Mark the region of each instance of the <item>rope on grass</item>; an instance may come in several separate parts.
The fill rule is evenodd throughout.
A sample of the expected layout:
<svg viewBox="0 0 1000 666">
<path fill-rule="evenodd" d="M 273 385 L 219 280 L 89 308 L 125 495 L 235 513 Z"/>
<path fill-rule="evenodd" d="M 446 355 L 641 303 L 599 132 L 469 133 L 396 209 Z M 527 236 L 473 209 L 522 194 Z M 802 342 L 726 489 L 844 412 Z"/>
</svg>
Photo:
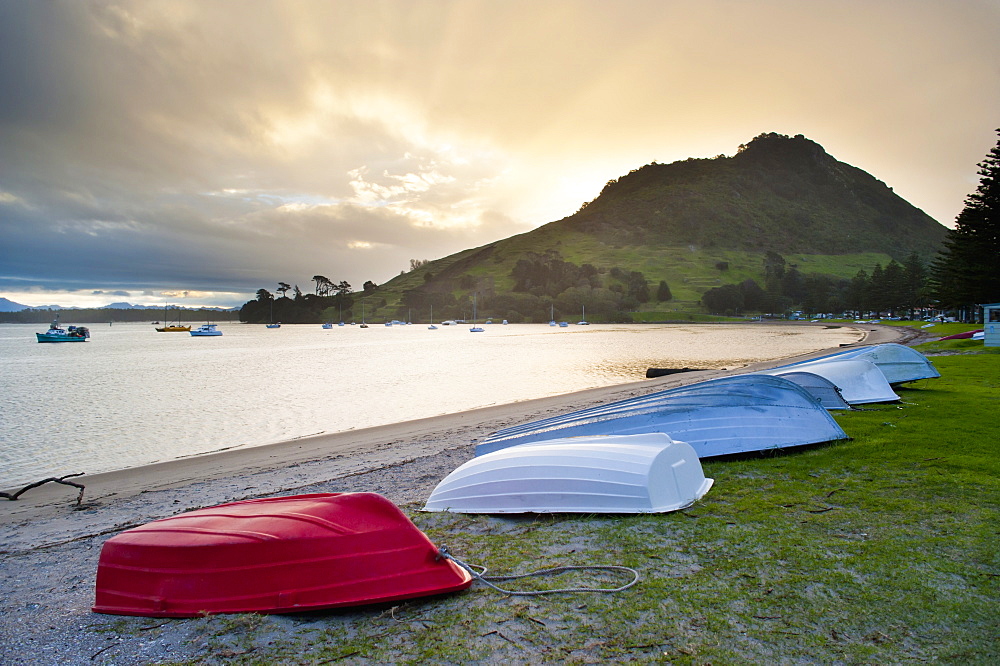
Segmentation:
<svg viewBox="0 0 1000 666">
<path fill-rule="evenodd" d="M 453 556 L 448 550 L 446 546 L 440 546 L 439 551 L 439 556 L 452 561 L 460 567 L 470 573 L 472 577 L 493 589 L 504 594 L 515 596 L 535 596 L 559 593 L 593 592 L 600 593 L 615 593 L 624 591 L 635 585 L 639 580 L 639 572 L 629 567 L 614 565 L 562 566 L 539 570 L 525 574 L 484 576 L 488 569 L 481 565 L 471 565 Z M 588 587 L 559 588 L 555 589 L 532 591 L 522 591 L 505 589 L 490 581 L 506 581 L 546 575 L 557 575 L 568 572 L 580 570 L 609 571 L 631 574 L 632 579 L 625 584 L 614 588 Z"/>
</svg>

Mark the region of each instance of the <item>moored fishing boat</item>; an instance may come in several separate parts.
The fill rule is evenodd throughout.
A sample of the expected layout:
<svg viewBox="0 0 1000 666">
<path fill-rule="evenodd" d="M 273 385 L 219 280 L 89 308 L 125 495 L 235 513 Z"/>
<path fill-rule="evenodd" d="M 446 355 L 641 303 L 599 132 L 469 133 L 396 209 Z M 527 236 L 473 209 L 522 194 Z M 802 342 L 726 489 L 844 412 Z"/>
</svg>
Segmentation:
<svg viewBox="0 0 1000 666">
<path fill-rule="evenodd" d="M 374 492 L 291 496 L 243 501 L 198 510 L 156 521 L 125 531 L 105 542 L 98 563 L 94 612 L 155 617 L 187 617 L 236 612 L 285 613 L 394 601 L 461 590 L 470 586 L 472 576 L 449 560 L 437 557 L 438 549 L 393 503 Z"/>
<path fill-rule="evenodd" d="M 661 433 L 648 433 L 626 436 L 588 437 L 548 440 L 503 449 L 467 461 L 440 482 L 430 496 L 423 510 L 462 513 L 657 513 L 679 510 L 691 505 L 710 489 L 714 480 L 705 478 L 697 455 L 691 446 Z"/>
<path fill-rule="evenodd" d="M 87 340 L 91 336 L 87 327 L 71 325 L 64 329 L 59 325 L 58 316 L 50 325 L 49 329 L 44 333 L 36 333 L 36 338 L 38 343 L 63 342 L 82 342 Z"/>
<path fill-rule="evenodd" d="M 220 336 L 224 333 L 218 329 L 216 324 L 206 323 L 190 331 L 190 336 Z"/>
<path fill-rule="evenodd" d="M 477 456 L 520 444 L 556 438 L 660 432 L 690 444 L 701 458 L 805 445 L 847 438 L 846 434 L 817 400 L 798 384 L 780 377 L 748 374 L 711 380 L 528 423 L 498 431 L 476 446 Z"/>
</svg>

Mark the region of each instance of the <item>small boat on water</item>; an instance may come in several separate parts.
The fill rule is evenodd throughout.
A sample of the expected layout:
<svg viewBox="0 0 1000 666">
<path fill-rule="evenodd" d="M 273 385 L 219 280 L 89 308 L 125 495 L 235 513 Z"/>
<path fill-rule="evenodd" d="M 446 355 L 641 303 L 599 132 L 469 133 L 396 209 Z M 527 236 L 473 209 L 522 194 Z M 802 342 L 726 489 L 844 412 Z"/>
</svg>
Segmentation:
<svg viewBox="0 0 1000 666">
<path fill-rule="evenodd" d="M 836 387 L 843 401 L 851 405 L 892 402 L 898 402 L 901 398 L 896 394 L 880 369 L 872 362 L 861 358 L 833 360 L 797 365 L 790 367 L 784 366 L 766 371 L 760 374 L 770 374 L 787 378 L 802 384 L 802 374 L 826 379 Z M 827 409 L 831 409 L 830 405 L 824 404 Z"/>
<path fill-rule="evenodd" d="M 168 314 L 169 305 L 165 305 L 164 314 L 164 322 L 168 322 L 161 327 L 157 327 L 154 329 L 158 332 L 186 332 L 190 331 L 191 327 L 190 325 L 182 325 L 179 320 L 179 314 L 177 323 L 169 323 L 167 312 Z"/>
<path fill-rule="evenodd" d="M 50 325 L 49 329 L 44 333 L 36 333 L 36 338 L 38 343 L 61 342 L 82 342 L 87 340 L 91 336 L 87 327 L 71 325 L 64 329 L 59 325 L 58 316 Z"/>
<path fill-rule="evenodd" d="M 875 364 L 891 385 L 895 385 L 915 380 L 941 377 L 940 374 L 929 360 L 922 354 L 913 348 L 895 343 L 883 343 L 838 351 L 818 358 L 782 366 L 787 368 L 834 360 L 851 359 L 860 359 L 869 361 Z"/>
<path fill-rule="evenodd" d="M 197 510 L 152 522 L 123 532 L 106 541 L 99 556 L 94 612 L 153 617 L 195 617 L 207 614 L 243 612 L 288 613 L 394 601 L 461 590 L 470 586 L 471 576 L 452 561 L 438 557 L 438 548 L 388 499 L 373 493 L 332 493 L 256 499 Z"/>
<path fill-rule="evenodd" d="M 224 333 L 218 329 L 216 324 L 206 323 L 190 331 L 190 336 L 220 336 Z"/>
<path fill-rule="evenodd" d="M 688 442 L 701 458 L 798 446 L 848 438 L 846 433 L 808 391 L 790 380 L 768 375 L 749 374 L 719 378 L 574 412 L 500 430 L 476 446 L 477 456 L 525 443 L 565 437 L 619 435 L 655 432 L 667 433 L 673 439 Z"/>
<path fill-rule="evenodd" d="M 588 437 L 548 440 L 503 449 L 470 460 L 449 474 L 431 493 L 423 510 L 473 514 L 528 513 L 659 513 L 679 510 L 689 506 L 702 497 L 712 486 L 714 480 L 705 478 L 697 455 L 691 446 L 661 433 L 648 433 L 626 436 Z"/>
<path fill-rule="evenodd" d="M 477 317 L 476 295 L 474 292 L 473 297 L 473 321 L 472 325 L 469 330 L 474 333 L 477 332 L 484 332 L 484 328 L 477 325 L 476 321 Z"/>
</svg>

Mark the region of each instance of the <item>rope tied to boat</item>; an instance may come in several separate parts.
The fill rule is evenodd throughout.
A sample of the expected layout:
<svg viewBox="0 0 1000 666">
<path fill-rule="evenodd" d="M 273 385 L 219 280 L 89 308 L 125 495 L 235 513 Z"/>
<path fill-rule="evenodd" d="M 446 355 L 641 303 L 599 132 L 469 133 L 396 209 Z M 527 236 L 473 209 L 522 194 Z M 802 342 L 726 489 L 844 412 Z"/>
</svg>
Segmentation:
<svg viewBox="0 0 1000 666">
<path fill-rule="evenodd" d="M 549 594 L 586 592 L 605 593 L 615 593 L 624 591 L 636 585 L 640 578 L 639 573 L 634 569 L 625 566 L 613 565 L 563 566 L 544 569 L 524 574 L 484 576 L 488 569 L 481 565 L 471 565 L 457 558 L 451 554 L 446 546 L 441 546 L 438 551 L 439 557 L 450 560 L 466 571 L 475 579 L 503 594 L 514 596 L 537 596 Z M 590 587 L 578 587 L 528 591 L 510 590 L 501 587 L 490 581 L 506 581 L 546 575 L 555 575 L 580 570 L 603 571 L 610 571 L 631 574 L 632 579 L 625 584 L 614 588 Z"/>
</svg>

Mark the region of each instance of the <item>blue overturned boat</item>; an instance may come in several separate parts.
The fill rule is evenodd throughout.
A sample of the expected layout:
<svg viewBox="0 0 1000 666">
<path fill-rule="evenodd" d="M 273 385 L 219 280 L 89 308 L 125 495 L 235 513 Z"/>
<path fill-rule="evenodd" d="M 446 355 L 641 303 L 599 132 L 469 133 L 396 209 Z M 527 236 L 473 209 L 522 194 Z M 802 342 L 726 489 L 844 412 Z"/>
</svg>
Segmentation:
<svg viewBox="0 0 1000 666">
<path fill-rule="evenodd" d="M 826 410 L 851 410 L 851 405 L 846 399 L 840 387 L 823 374 L 811 371 L 789 369 L 778 371 L 765 371 L 757 374 L 765 374 L 782 377 L 799 385 L 812 395 Z"/>
<path fill-rule="evenodd" d="M 801 368 L 808 365 L 836 360 L 855 359 L 873 362 L 883 374 L 890 385 L 896 385 L 911 381 L 940 377 L 940 374 L 929 360 L 917 350 L 897 343 L 883 343 L 842 350 L 817 358 L 782 366 L 782 368 Z"/>
<path fill-rule="evenodd" d="M 500 430 L 476 446 L 477 456 L 525 443 L 561 438 L 584 437 L 660 432 L 691 445 L 700 458 L 784 448 L 843 439 L 848 437 L 820 402 L 803 387 L 785 378 L 768 375 L 747 374 L 716 379 L 578 411 Z"/>
</svg>

